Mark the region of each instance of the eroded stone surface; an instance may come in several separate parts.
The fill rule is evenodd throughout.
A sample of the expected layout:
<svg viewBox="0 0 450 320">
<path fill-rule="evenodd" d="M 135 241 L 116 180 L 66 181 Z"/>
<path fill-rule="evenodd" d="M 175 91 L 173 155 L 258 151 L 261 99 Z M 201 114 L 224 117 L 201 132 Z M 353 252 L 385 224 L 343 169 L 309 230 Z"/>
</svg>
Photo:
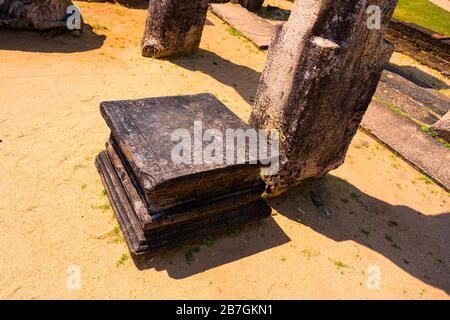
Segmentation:
<svg viewBox="0 0 450 320">
<path fill-rule="evenodd" d="M 225 161 L 228 155 L 237 156 L 240 151 L 247 153 L 247 147 L 239 142 L 228 144 L 229 140 L 220 133 L 230 129 L 246 130 L 252 129 L 213 96 L 209 94 L 200 95 L 165 97 L 123 101 L 105 102 L 101 103 L 101 112 L 111 130 L 111 136 L 106 145 L 106 150 L 96 158 L 96 164 L 112 206 L 131 252 L 135 255 L 152 254 L 159 250 L 186 243 L 239 227 L 243 224 L 269 216 L 272 211 L 262 198 L 265 186 L 260 177 L 260 165 L 258 161 L 246 161 L 239 163 Z M 214 153 L 220 161 L 212 163 L 205 156 L 211 141 L 205 131 L 209 129 L 214 129 L 215 133 L 211 132 L 214 141 L 226 148 L 230 147 L 230 154 L 221 148 L 214 149 Z M 193 156 L 190 161 L 179 163 L 174 160 L 173 153 L 181 137 L 187 148 L 183 148 L 183 155 Z M 193 122 L 201 123 L 201 128 Z"/>
<path fill-rule="evenodd" d="M 232 151 L 236 161 L 239 152 L 247 154 L 245 163 L 227 162 L 227 146 L 228 140 L 225 136 L 228 129 L 239 129 L 245 131 L 251 128 L 209 93 L 200 95 L 164 97 L 135 100 L 105 102 L 101 102 L 101 112 L 112 133 L 112 139 L 118 153 L 136 184 L 141 190 L 153 214 L 194 201 L 212 201 L 215 197 L 238 192 L 242 190 L 260 186 L 260 166 L 257 159 L 250 159 L 248 145 L 241 145 L 236 142 Z M 222 146 L 222 161 L 215 162 L 207 161 L 204 157 L 210 142 L 203 140 L 203 133 L 211 128 L 223 134 L 222 141 L 218 141 Z M 181 152 L 188 158 L 184 162 L 175 161 L 173 157 L 174 149 L 179 156 L 180 150 L 176 149 L 182 141 L 179 130 L 188 133 L 190 150 Z"/>
<path fill-rule="evenodd" d="M 329 0 L 303 0 L 295 3 L 289 20 L 282 26 L 277 26 L 274 33 L 267 62 L 259 86 L 255 105 L 249 122 L 255 128 L 280 129 L 280 172 L 275 176 L 264 177 L 268 185 L 267 194 L 278 194 L 308 178 L 321 176 L 343 163 L 348 147 L 358 127 L 375 91 L 382 72 L 393 51 L 393 47 L 383 39 L 383 34 L 395 8 L 397 0 L 378 0 L 369 2 L 360 0 L 335 1 Z M 369 16 L 366 12 L 369 4 L 380 6 L 382 18 L 379 29 L 368 30 L 367 23 Z"/>
<path fill-rule="evenodd" d="M 142 55 L 146 57 L 153 57 L 157 58 L 190 54 L 194 52 L 198 49 L 200 43 L 208 7 L 208 0 L 150 0 L 149 3 L 148 17 L 146 23 L 144 35 L 142 42 Z"/>
</svg>

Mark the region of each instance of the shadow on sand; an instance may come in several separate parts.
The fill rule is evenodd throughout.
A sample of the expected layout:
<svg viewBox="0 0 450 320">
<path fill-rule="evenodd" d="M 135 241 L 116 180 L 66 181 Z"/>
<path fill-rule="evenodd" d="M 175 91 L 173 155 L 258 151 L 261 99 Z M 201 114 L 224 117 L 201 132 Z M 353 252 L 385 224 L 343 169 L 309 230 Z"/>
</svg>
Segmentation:
<svg viewBox="0 0 450 320">
<path fill-rule="evenodd" d="M 359 190 L 347 182 L 331 175 L 326 175 L 323 179 L 307 181 L 278 198 L 268 200 L 271 207 L 281 214 L 295 221 L 299 218 L 298 206 L 305 212 L 301 218 L 304 224 L 337 242 L 352 240 L 381 254 L 414 277 L 450 294 L 450 231 L 450 212 L 445 212 L 432 216 L 427 216 L 407 206 L 395 206 L 370 196 Z M 183 260 L 183 255 L 175 254 L 171 257 L 164 256 L 151 260 L 137 263 L 139 269 L 155 268 L 157 270 L 167 270 L 169 276 L 178 279 L 185 278 L 211 268 L 284 244 L 290 240 L 273 219 L 268 219 L 264 224 L 248 229 L 242 235 L 222 238 L 211 248 L 196 253 L 196 263 L 190 266 Z M 170 59 L 173 63 L 189 70 L 204 72 L 227 86 L 232 86 L 247 101 L 252 104 L 261 73 L 244 66 L 238 65 L 226 60 L 212 52 L 201 50 L 195 56 Z M 322 209 L 316 207 L 311 200 L 311 192 L 324 198 L 325 206 L 334 212 L 330 217 L 325 216 Z M 260 237 L 263 233 L 271 237 Z"/>
<path fill-rule="evenodd" d="M 299 217 L 303 224 L 324 235 L 338 242 L 352 240 L 381 254 L 411 275 L 424 282 L 450 293 L 450 253 L 448 249 L 450 245 L 450 213 L 446 212 L 433 216 L 426 216 L 411 208 L 404 206 L 395 206 L 365 194 L 344 180 L 331 175 L 327 175 L 321 179 L 307 181 L 303 184 L 292 189 L 280 197 L 268 201 L 274 210 L 298 223 Z M 240 233 L 218 238 L 212 246 L 186 247 L 181 251 L 147 260 L 134 260 L 140 270 L 152 268 L 159 271 L 166 270 L 169 276 L 176 279 L 182 279 L 221 265 L 288 243 L 290 239 L 276 223 L 272 217 L 262 222 L 248 226 Z M 311 198 L 312 194 L 323 201 L 323 207 L 316 207 Z M 190 266 L 187 262 L 190 253 L 195 260 Z M 331 216 L 324 214 L 324 207 L 332 212 Z M 192 247 L 200 250 L 192 251 Z"/>
<path fill-rule="evenodd" d="M 103 46 L 106 36 L 97 34 L 93 31 L 91 26 L 85 24 L 80 37 L 76 37 L 66 31 L 62 30 L 43 31 L 27 30 L 7 28 L 0 28 L 0 50 L 21 51 L 30 52 L 53 53 L 64 53 L 83 52 L 97 49 Z"/>
<path fill-rule="evenodd" d="M 423 88 L 430 89 L 449 89 L 450 87 L 446 83 L 435 77 L 415 67 L 411 66 L 401 66 L 391 63 L 389 63 L 386 68 L 386 70 L 393 72 L 397 74 L 419 86 Z"/>
<path fill-rule="evenodd" d="M 288 10 L 280 8 L 275 6 L 267 5 L 268 6 L 263 6 L 256 14 L 261 17 L 269 20 L 276 21 L 281 21 L 283 22 L 288 20 L 292 10 Z"/>
<path fill-rule="evenodd" d="M 427 216 L 407 206 L 396 206 L 382 201 L 364 193 L 345 181 L 332 175 L 327 175 L 323 179 L 307 181 L 302 185 L 292 189 L 281 197 L 271 200 L 270 205 L 281 214 L 293 220 L 301 218 L 302 223 L 327 237 L 339 242 L 352 240 L 381 254 L 414 277 L 430 285 L 450 293 L 450 233 L 450 212 L 445 212 L 432 216 Z M 312 201 L 312 197 L 319 198 L 324 202 L 323 207 L 331 210 L 331 216 L 327 216 L 322 208 L 316 206 Z M 298 207 L 302 208 L 305 213 L 299 214 Z"/>
<path fill-rule="evenodd" d="M 109 2 L 113 3 L 117 3 L 116 2 L 122 6 L 129 8 L 136 9 L 143 9 L 147 10 L 149 6 L 149 2 L 144 0 L 115 0 L 117 1 L 112 0 Z"/>
<path fill-rule="evenodd" d="M 290 239 L 282 230 L 271 217 L 262 221 L 247 225 L 242 230 L 238 229 L 227 235 L 217 238 L 217 241 L 199 246 L 185 246 L 182 250 L 174 251 L 168 254 L 149 259 L 143 258 L 135 258 L 134 262 L 138 269 L 143 270 L 152 268 L 158 271 L 166 270 L 169 276 L 175 279 L 182 279 L 205 271 L 270 249 L 284 244 L 290 242 Z M 212 238 L 204 242 L 213 241 Z"/>
<path fill-rule="evenodd" d="M 249 104 L 253 104 L 261 73 L 245 66 L 239 65 L 225 59 L 214 53 L 200 48 L 196 54 L 188 57 L 181 57 L 169 59 L 171 62 L 188 70 L 195 71 L 199 71 L 210 76 L 225 85 L 234 88 Z"/>
</svg>

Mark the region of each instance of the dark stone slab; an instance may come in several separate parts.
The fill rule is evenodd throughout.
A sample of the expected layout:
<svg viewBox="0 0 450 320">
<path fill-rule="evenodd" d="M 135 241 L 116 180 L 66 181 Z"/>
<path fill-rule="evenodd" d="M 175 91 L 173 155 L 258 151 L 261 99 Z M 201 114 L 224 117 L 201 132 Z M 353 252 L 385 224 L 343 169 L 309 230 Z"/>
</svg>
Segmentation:
<svg viewBox="0 0 450 320">
<path fill-rule="evenodd" d="M 390 109 L 375 101 L 373 101 L 367 111 L 361 124 L 363 128 L 382 142 L 395 151 L 421 171 L 431 177 L 448 191 L 450 190 L 450 154 L 450 150 L 424 132 L 411 120 Z"/>
<path fill-rule="evenodd" d="M 196 135 L 201 138 L 195 142 L 200 146 L 206 147 L 210 142 L 204 142 L 202 133 L 209 129 L 214 129 L 226 135 L 226 129 L 239 129 L 243 132 L 251 128 L 236 116 L 214 97 L 208 94 L 155 98 L 123 101 L 105 102 L 101 103 L 101 112 L 111 130 L 111 136 L 106 145 L 106 149 L 96 159 L 96 165 L 132 255 L 154 254 L 162 250 L 204 238 L 210 235 L 239 227 L 244 224 L 270 215 L 271 209 L 262 198 L 265 186 L 260 177 L 260 165 L 257 158 L 248 157 L 249 149 L 247 144 L 236 144 L 231 147 L 232 154 L 236 157 L 239 152 L 247 155 L 246 161 L 237 164 L 194 162 L 176 164 L 172 158 L 172 150 L 179 141 L 172 141 L 172 133 L 177 129 L 184 129 L 190 136 L 190 145 Z M 199 127 L 194 128 L 194 121 L 201 121 L 203 125 L 202 132 L 197 132 Z M 227 137 L 222 137 L 221 143 L 228 142 Z M 189 155 L 199 157 L 192 150 Z"/>
<path fill-rule="evenodd" d="M 237 184 L 236 191 L 229 193 L 216 195 L 203 200 L 196 200 L 172 207 L 171 209 L 151 214 L 149 204 L 136 183 L 128 165 L 124 164 L 123 157 L 118 155 L 119 152 L 111 139 L 106 145 L 106 149 L 109 160 L 113 166 L 116 173 L 133 209 L 139 224 L 144 231 L 153 230 L 164 228 L 168 225 L 191 221 L 200 218 L 217 214 L 221 214 L 247 205 L 261 199 L 261 195 L 264 191 L 265 186 L 262 182 L 256 185 L 243 189 Z"/>
<path fill-rule="evenodd" d="M 96 159 L 96 165 L 106 189 L 107 193 L 124 235 L 131 253 L 136 256 L 145 255 L 153 255 L 163 250 L 205 238 L 211 235 L 231 230 L 253 221 L 270 216 L 271 209 L 261 197 L 252 200 L 242 201 L 237 197 L 233 200 L 238 205 L 230 206 L 230 200 L 217 201 L 209 206 L 215 206 L 215 210 L 206 210 L 200 207 L 199 210 L 208 213 L 182 220 L 172 221 L 166 224 L 159 224 L 157 228 L 144 231 L 140 223 L 138 216 L 122 183 L 122 175 L 116 171 L 114 166 L 111 162 L 107 151 L 103 151 Z"/>
<path fill-rule="evenodd" d="M 217 129 L 225 134 L 226 129 L 249 129 L 251 128 L 235 115 L 213 96 L 209 94 L 202 94 L 191 96 L 180 96 L 123 101 L 105 102 L 101 103 L 101 112 L 112 132 L 112 138 L 117 146 L 116 150 L 122 157 L 124 167 L 129 167 L 128 171 L 137 189 L 141 190 L 148 204 L 152 216 L 178 206 L 187 205 L 193 201 L 199 201 L 249 188 L 262 186 L 259 175 L 260 165 L 249 161 L 241 164 L 208 164 L 204 163 L 178 164 L 174 163 L 171 158 L 172 149 L 179 143 L 171 141 L 171 133 L 177 129 L 185 129 L 194 137 L 194 121 L 201 120 L 203 124 L 203 132 L 209 129 Z M 241 151 L 248 154 L 248 146 L 244 149 L 235 147 L 235 155 Z M 203 142 L 205 148 L 209 143 Z"/>
</svg>

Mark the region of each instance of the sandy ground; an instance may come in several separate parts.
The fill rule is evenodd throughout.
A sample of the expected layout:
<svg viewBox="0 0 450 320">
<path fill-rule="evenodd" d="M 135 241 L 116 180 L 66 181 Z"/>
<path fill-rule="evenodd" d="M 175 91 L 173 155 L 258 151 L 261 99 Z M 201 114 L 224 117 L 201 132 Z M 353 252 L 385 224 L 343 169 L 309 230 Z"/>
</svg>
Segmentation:
<svg viewBox="0 0 450 320">
<path fill-rule="evenodd" d="M 274 209 L 272 218 L 198 246 L 199 251 L 185 248 L 136 266 L 130 258 L 107 200 L 93 162 L 108 136 L 108 130 L 98 111 L 99 101 L 206 92 L 213 93 L 238 115 L 247 121 L 266 53 L 256 50 L 250 43 L 227 32 L 227 26 L 214 16 L 209 15 L 200 50 L 196 56 L 160 61 L 140 57 L 139 44 L 146 12 L 142 4 L 129 8 L 119 5 L 78 2 L 86 21 L 94 27 L 80 37 L 20 31 L 0 30 L 0 253 L 0 298 L 13 299 L 92 298 L 183 299 L 200 298 L 375 299 L 415 299 L 450 298 L 450 195 L 364 133 L 357 133 L 344 165 L 323 179 L 307 183 L 270 202 Z M 68 267 L 79 266 L 81 285 L 79 289 L 67 286 Z M 328 217 L 310 201 L 311 192 L 321 197 L 332 215 Z"/>
<path fill-rule="evenodd" d="M 450 11 L 450 1 L 448 0 L 431 0 L 429 1 L 440 7 L 448 11 Z"/>
</svg>

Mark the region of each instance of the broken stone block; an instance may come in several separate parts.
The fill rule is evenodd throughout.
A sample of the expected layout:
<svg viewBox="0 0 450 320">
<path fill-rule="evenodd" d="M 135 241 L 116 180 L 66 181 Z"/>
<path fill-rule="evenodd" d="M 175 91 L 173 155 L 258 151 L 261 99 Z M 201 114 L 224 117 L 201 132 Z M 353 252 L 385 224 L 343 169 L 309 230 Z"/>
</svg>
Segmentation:
<svg viewBox="0 0 450 320">
<path fill-rule="evenodd" d="M 96 164 L 113 208 L 131 251 L 135 255 L 152 253 L 190 241 L 204 238 L 214 233 L 236 228 L 247 222 L 269 216 L 271 211 L 262 198 L 265 186 L 260 177 L 260 162 L 258 157 L 253 157 L 246 144 L 233 143 L 228 153 L 228 136 L 221 139 L 220 131 L 225 133 L 228 129 L 246 131 L 251 129 L 212 95 L 201 94 L 192 96 L 181 96 L 122 101 L 105 102 L 101 103 L 101 112 L 111 130 L 111 135 L 105 150 L 96 158 Z M 210 161 L 208 150 L 215 141 L 225 149 L 214 149 L 214 155 L 223 155 L 222 161 Z M 177 147 L 187 141 L 190 147 L 183 149 L 181 163 L 177 157 L 180 153 Z M 238 163 L 238 154 L 245 154 L 245 160 Z M 234 159 L 234 163 L 226 162 L 228 155 Z M 202 123 L 201 129 L 197 124 Z"/>
<path fill-rule="evenodd" d="M 146 57 L 152 57 L 159 58 L 172 56 L 176 56 L 194 53 L 198 48 L 200 43 L 208 7 L 208 0 L 150 0 L 144 35 L 142 42 L 142 55 Z"/>
<path fill-rule="evenodd" d="M 368 23 L 373 17 L 373 12 L 367 13 L 369 2 L 361 0 L 334 1 L 328 0 L 303 0 L 295 2 L 290 18 L 285 24 L 276 27 L 271 44 L 267 61 L 260 82 L 255 103 L 249 123 L 256 128 L 278 129 L 280 134 L 280 170 L 276 176 L 264 176 L 268 194 L 276 195 L 308 178 L 322 176 L 343 163 L 349 145 L 373 96 L 382 72 L 393 51 L 393 46 L 384 40 L 383 35 L 396 6 L 397 0 L 382 0 L 370 1 L 370 5 L 379 6 L 379 26 L 370 28 Z"/>
<path fill-rule="evenodd" d="M 73 5 L 72 1 L 68 0 L 50 0 L 46 1 L 30 0 L 0 0 L 0 27 L 8 27 L 43 30 L 57 28 L 66 28 L 67 12 L 68 7 Z"/>
<path fill-rule="evenodd" d="M 440 120 L 430 127 L 430 130 L 437 133 L 439 137 L 447 141 L 448 142 L 450 142 L 450 111 L 443 116 Z"/>
</svg>

